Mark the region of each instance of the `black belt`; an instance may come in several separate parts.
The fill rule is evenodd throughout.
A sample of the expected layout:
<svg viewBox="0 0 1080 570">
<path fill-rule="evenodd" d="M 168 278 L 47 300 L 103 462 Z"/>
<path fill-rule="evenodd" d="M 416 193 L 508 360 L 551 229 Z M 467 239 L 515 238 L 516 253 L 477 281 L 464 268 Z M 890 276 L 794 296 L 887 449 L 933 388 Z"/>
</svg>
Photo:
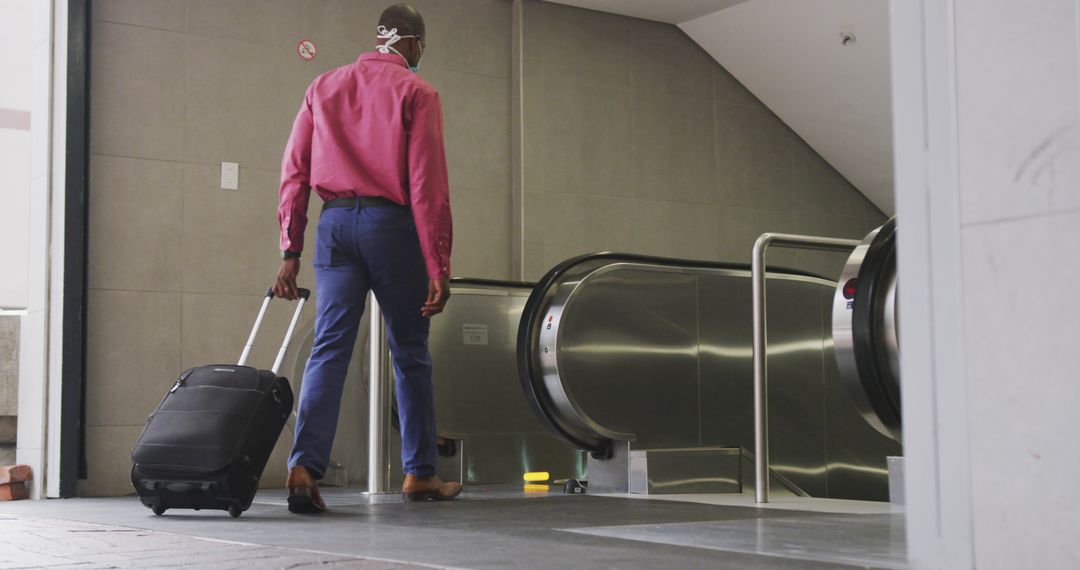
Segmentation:
<svg viewBox="0 0 1080 570">
<path fill-rule="evenodd" d="M 333 208 L 353 207 L 358 206 L 362 208 L 371 207 L 390 207 L 405 208 L 405 206 L 384 198 L 378 197 L 339 197 L 324 202 L 322 210 Z"/>
</svg>

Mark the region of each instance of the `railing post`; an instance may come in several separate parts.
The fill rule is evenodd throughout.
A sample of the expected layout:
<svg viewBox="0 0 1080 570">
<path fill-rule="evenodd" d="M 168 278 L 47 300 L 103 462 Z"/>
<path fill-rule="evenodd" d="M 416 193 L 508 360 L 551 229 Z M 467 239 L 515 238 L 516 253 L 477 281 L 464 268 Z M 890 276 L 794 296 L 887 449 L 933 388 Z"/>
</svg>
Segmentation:
<svg viewBox="0 0 1080 570">
<path fill-rule="evenodd" d="M 796 249 L 848 252 L 861 244 L 858 240 L 787 234 L 764 233 L 755 241 L 752 252 L 753 352 L 754 386 L 755 450 L 755 503 L 769 503 L 769 487 L 767 369 L 767 348 L 766 253 L 769 247 L 784 247 Z"/>
<path fill-rule="evenodd" d="M 386 430 L 385 403 L 387 399 L 385 365 L 385 327 L 380 308 L 373 292 L 368 298 L 369 318 L 369 425 L 368 460 L 368 494 L 377 494 L 389 492 L 388 470 L 386 466 L 387 443 Z"/>
<path fill-rule="evenodd" d="M 768 451 L 767 369 L 765 365 L 765 358 L 767 341 L 766 320 L 766 290 L 765 253 L 771 241 L 771 234 L 764 234 L 756 241 L 753 248 L 752 267 L 752 295 L 754 388 L 753 392 L 755 427 L 754 439 L 755 445 L 755 503 L 767 503 L 769 498 L 768 477 L 769 462 Z"/>
</svg>

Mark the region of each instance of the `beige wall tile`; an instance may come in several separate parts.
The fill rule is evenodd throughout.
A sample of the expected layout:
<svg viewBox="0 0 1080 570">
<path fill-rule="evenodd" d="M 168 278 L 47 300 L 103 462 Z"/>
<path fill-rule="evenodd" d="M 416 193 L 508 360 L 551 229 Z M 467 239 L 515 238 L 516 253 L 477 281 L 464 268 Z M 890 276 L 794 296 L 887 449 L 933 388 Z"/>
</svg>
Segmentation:
<svg viewBox="0 0 1080 570">
<path fill-rule="evenodd" d="M 142 426 L 182 370 L 180 363 L 180 331 L 181 298 L 177 293 L 119 291 L 91 289 L 88 296 L 87 381 L 87 425 L 92 426 Z"/>
<path fill-rule="evenodd" d="M 272 284 L 280 263 L 277 214 L 279 174 L 275 171 L 240 168 L 238 191 L 220 190 L 220 165 L 189 165 L 185 168 L 185 188 L 183 242 L 183 291 L 193 293 L 234 294 L 241 295 L 259 294 Z M 316 197 L 310 214 L 316 214 L 310 225 L 315 225 L 319 201 Z"/>
<path fill-rule="evenodd" d="M 531 77 L 527 75 L 523 80 L 523 99 L 522 118 L 524 127 L 522 134 L 523 171 L 522 172 L 524 188 L 528 191 L 545 188 L 544 148 L 543 139 L 544 131 L 542 127 L 544 115 L 543 82 L 538 76 Z M 529 66 L 528 59 L 525 67 Z"/>
<path fill-rule="evenodd" d="M 458 72 L 433 69 L 422 74 L 439 91 L 444 113 L 445 140 L 450 180 L 454 187 L 464 186 L 472 188 L 505 189 L 508 193 L 511 185 L 510 146 L 510 113 L 511 99 L 509 82 L 505 79 Z"/>
<path fill-rule="evenodd" d="M 130 480 L 131 465 L 130 454 L 143 430 L 143 422 L 138 425 L 122 426 L 88 426 L 86 430 L 86 456 L 88 471 L 88 478 L 77 481 L 76 488 L 76 495 L 86 497 L 134 495 L 134 490 Z"/>
<path fill-rule="evenodd" d="M 511 2 L 504 0 L 456 0 L 450 3 L 443 0 L 412 0 L 411 4 L 419 10 L 424 18 L 427 35 L 427 44 L 421 66 L 422 71 L 428 67 L 506 78 L 511 76 Z M 368 27 L 373 38 L 378 16 L 377 13 Z"/>
<path fill-rule="evenodd" d="M 89 256 L 93 261 L 88 267 L 90 288 L 162 291 L 179 291 L 184 268 L 180 253 L 183 221 L 184 169 L 182 163 L 92 155 L 90 169 Z"/>
<path fill-rule="evenodd" d="M 837 237 L 861 240 L 871 231 L 886 221 L 885 215 L 879 213 L 875 216 L 860 216 L 856 217 L 825 214 L 815 214 L 798 211 L 794 213 L 795 233 L 832 237 Z M 836 280 L 848 256 L 844 253 L 814 252 L 800 252 L 800 258 L 805 263 L 802 267 L 812 270 L 825 277 Z"/>
<path fill-rule="evenodd" d="M 291 452 L 293 435 L 292 431 L 287 426 L 282 432 L 273 450 L 258 484 L 260 489 L 279 489 L 285 486 L 288 473 L 287 462 Z"/>
<path fill-rule="evenodd" d="M 578 81 L 594 85 L 626 87 L 631 84 L 635 52 L 632 40 L 643 24 L 640 20 L 544 2 L 530 2 L 526 5 L 525 22 L 526 45 L 534 49 L 528 57 L 536 64 L 526 66 L 527 73 L 539 73 L 544 80 Z"/>
<path fill-rule="evenodd" d="M 104 22 L 94 22 L 91 37 L 91 111 L 92 121 L 90 140 L 92 153 L 170 160 L 181 160 L 184 147 L 184 36 L 178 33 Z"/>
<path fill-rule="evenodd" d="M 742 84 L 729 73 L 725 68 L 714 62 L 712 66 L 713 96 L 715 100 L 735 105 L 764 107 L 760 100 L 755 96 Z"/>
<path fill-rule="evenodd" d="M 712 103 L 709 98 L 685 97 L 672 98 L 656 95 L 635 95 L 632 116 L 633 146 L 632 183 L 637 197 L 652 200 L 660 199 L 684 202 L 713 203 L 718 202 L 716 158 L 712 151 L 714 134 L 711 121 Z"/>
<path fill-rule="evenodd" d="M 509 188 L 505 187 L 497 190 L 482 190 L 454 187 L 451 192 L 451 200 L 454 222 L 454 248 L 452 258 L 452 272 L 455 277 L 465 277 L 499 279 L 511 278 L 510 255 L 511 229 L 511 198 Z"/>
<path fill-rule="evenodd" d="M 180 365 L 181 369 L 210 364 L 235 364 L 245 344 L 263 299 L 260 295 L 187 294 L 183 295 L 181 328 L 182 332 Z M 297 303 L 275 299 L 270 305 L 257 337 L 247 365 L 262 369 L 269 369 L 275 358 Z M 308 302 L 296 330 L 289 358 L 283 363 L 282 374 L 287 374 L 297 357 L 298 342 L 311 328 L 315 313 L 315 302 Z"/>
<path fill-rule="evenodd" d="M 545 222 L 550 218 L 548 211 L 548 205 L 545 193 L 528 190 L 524 193 L 523 200 L 524 219 L 523 224 L 524 240 L 523 279 L 530 281 L 537 281 L 551 268 L 546 265 L 545 245 L 546 235 L 550 230 Z"/>
<path fill-rule="evenodd" d="M 91 14 L 94 20 L 136 25 L 144 27 L 184 32 L 186 27 L 186 0 L 95 0 Z"/>
<path fill-rule="evenodd" d="M 882 215 L 881 211 L 800 138 L 792 146 L 792 187 L 795 209 L 808 212 L 875 218 Z"/>
<path fill-rule="evenodd" d="M 286 28 L 285 22 L 294 20 L 303 13 L 302 4 L 286 0 L 188 0 L 188 33 L 192 35 L 245 41 L 266 44 L 283 43 L 283 33 Z"/>
<path fill-rule="evenodd" d="M 857 239 L 862 239 L 870 231 L 884 223 L 887 219 L 884 215 L 879 213 L 875 216 L 854 216 L 823 214 L 818 214 L 796 211 L 794 215 L 795 228 L 798 232 L 824 236 Z"/>
<path fill-rule="evenodd" d="M 626 89 L 568 81 L 543 80 L 541 112 L 535 117 L 526 117 L 525 129 L 540 129 L 540 164 L 531 168 L 544 169 L 544 190 L 551 191 L 614 196 L 633 196 L 632 171 L 634 159 L 632 148 L 632 98 Z"/>
<path fill-rule="evenodd" d="M 719 251 L 716 245 L 719 239 L 721 209 L 716 206 L 657 200 L 636 200 L 632 202 L 633 210 L 634 252 L 669 257 L 708 260 L 719 260 Z"/>
<path fill-rule="evenodd" d="M 293 57 L 300 59 L 295 49 L 300 40 L 309 39 L 315 43 L 319 51 L 316 61 L 328 53 L 337 56 L 345 55 L 352 59 L 361 51 L 370 50 L 374 45 L 378 16 L 389 3 L 373 0 L 309 0 L 302 2 L 291 0 L 189 0 L 188 33 L 197 36 L 242 41 L 287 50 Z"/>
<path fill-rule="evenodd" d="M 635 50 L 632 87 L 636 97 L 642 95 L 657 98 L 683 99 L 689 97 L 694 97 L 711 100 L 713 92 L 713 68 L 716 64 L 710 55 L 674 25 L 662 25 L 650 22 L 635 22 L 632 45 Z"/>
<path fill-rule="evenodd" d="M 0 316 L 0 416 L 13 416 L 18 414 L 18 379 L 19 371 L 18 366 L 20 317 L 14 316 Z"/>
<path fill-rule="evenodd" d="M 626 252 L 633 249 L 635 241 L 634 210 L 633 200 L 601 196 L 592 196 L 556 193 L 531 193 L 527 195 L 525 217 L 526 233 L 535 232 L 542 236 L 544 257 L 541 263 L 533 266 L 545 271 L 561 261 L 577 255 L 602 251 L 613 251 Z"/>
<path fill-rule="evenodd" d="M 714 109 L 716 157 L 721 200 L 724 205 L 768 209 L 791 209 L 793 205 L 793 192 L 791 186 L 791 151 L 795 135 L 770 111 L 766 109 L 716 102 Z"/>
<path fill-rule="evenodd" d="M 751 259 L 751 251 L 754 243 L 761 234 L 768 232 L 793 232 L 795 228 L 792 212 L 784 210 L 768 210 L 725 206 L 720 210 L 718 254 L 717 260 L 730 262 L 749 263 Z"/>
<path fill-rule="evenodd" d="M 309 39 L 317 45 L 318 53 L 314 61 L 343 57 L 346 63 L 355 60 L 359 53 L 374 48 L 378 16 L 390 4 L 379 0 L 308 0 L 303 2 L 288 1 L 283 13 L 290 14 L 289 18 L 277 18 L 274 23 L 279 26 L 277 34 L 270 42 L 290 49 L 294 57 L 300 59 L 295 49 L 300 40 Z"/>
<path fill-rule="evenodd" d="M 186 98 L 185 135 L 187 141 L 185 157 L 186 162 L 215 164 L 225 161 L 239 162 L 243 166 L 276 170 L 280 168 L 283 151 L 310 78 L 306 77 L 305 63 L 285 50 L 234 40 L 194 37 L 187 37 Z"/>
<path fill-rule="evenodd" d="M 522 71 L 524 81 L 541 80 L 543 74 L 545 46 L 552 39 L 546 32 L 548 26 L 544 21 L 548 8 L 547 3 L 540 0 L 531 0 L 523 3 L 523 29 L 522 46 L 523 52 Z M 526 89 L 527 94 L 530 89 Z"/>
</svg>

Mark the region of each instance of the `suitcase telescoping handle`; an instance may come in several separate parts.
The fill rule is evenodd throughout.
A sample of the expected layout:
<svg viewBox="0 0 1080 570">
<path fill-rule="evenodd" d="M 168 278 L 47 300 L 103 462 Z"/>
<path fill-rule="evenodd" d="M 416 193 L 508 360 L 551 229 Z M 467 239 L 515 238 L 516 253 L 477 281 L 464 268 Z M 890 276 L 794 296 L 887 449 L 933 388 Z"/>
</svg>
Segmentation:
<svg viewBox="0 0 1080 570">
<path fill-rule="evenodd" d="M 277 375 L 287 351 L 304 305 L 310 296 L 310 289 L 299 288 L 299 300 L 271 370 L 276 375 Z M 262 323 L 265 313 L 274 294 L 272 289 L 267 289 L 264 299 L 246 344 L 238 361 L 239 366 L 245 365 L 253 346 L 254 342 Z"/>
</svg>

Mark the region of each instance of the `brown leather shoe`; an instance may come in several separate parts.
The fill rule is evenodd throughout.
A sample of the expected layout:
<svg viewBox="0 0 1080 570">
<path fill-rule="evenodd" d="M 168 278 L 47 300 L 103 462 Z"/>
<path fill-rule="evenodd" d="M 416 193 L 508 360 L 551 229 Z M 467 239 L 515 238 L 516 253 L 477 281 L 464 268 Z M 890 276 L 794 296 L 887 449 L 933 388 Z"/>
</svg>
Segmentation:
<svg viewBox="0 0 1080 570">
<path fill-rule="evenodd" d="M 308 470 L 302 466 L 297 466 L 290 469 L 286 485 L 289 493 L 288 500 L 288 511 L 300 514 L 319 513 L 326 511 L 326 506 L 321 497 L 317 483 Z"/>
<path fill-rule="evenodd" d="M 420 478 L 407 473 L 403 486 L 402 493 L 403 499 L 407 502 L 452 500 L 462 493 L 463 489 L 462 484 L 455 482 L 444 482 L 437 476 Z"/>
</svg>

